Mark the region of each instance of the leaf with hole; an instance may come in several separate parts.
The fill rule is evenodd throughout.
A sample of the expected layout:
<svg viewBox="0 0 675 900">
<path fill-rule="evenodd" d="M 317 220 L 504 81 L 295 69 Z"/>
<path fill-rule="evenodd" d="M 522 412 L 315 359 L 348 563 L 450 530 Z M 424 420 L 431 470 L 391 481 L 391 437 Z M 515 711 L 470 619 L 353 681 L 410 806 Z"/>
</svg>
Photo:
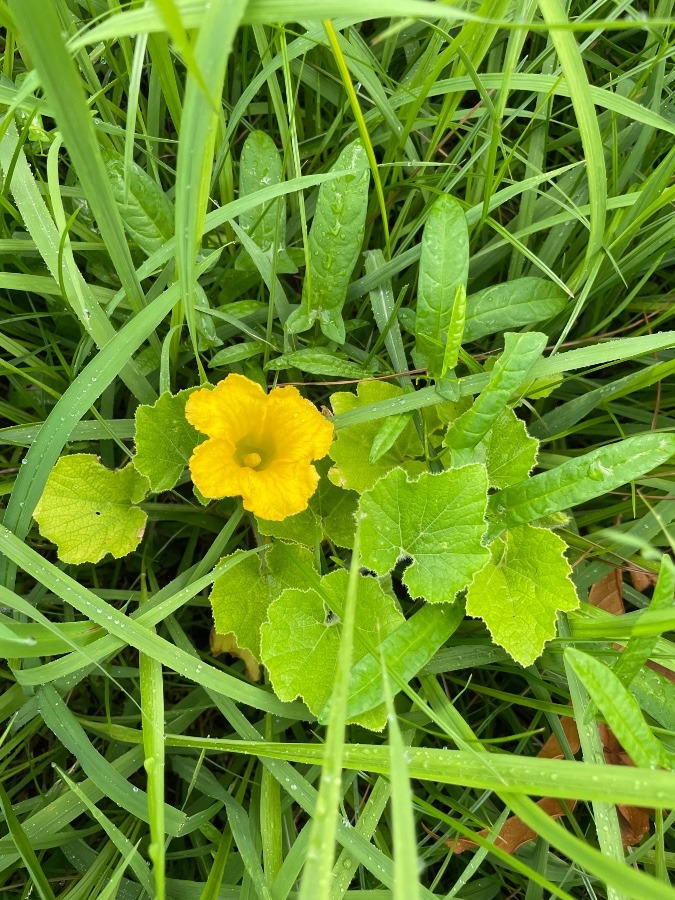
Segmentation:
<svg viewBox="0 0 675 900">
<path fill-rule="evenodd" d="M 490 553 L 481 543 L 486 530 L 485 513 L 488 483 L 485 468 L 481 465 L 471 465 L 435 474 L 425 472 L 415 481 L 408 480 L 405 472 L 399 468 L 393 470 L 362 495 L 360 502 L 362 558 L 363 565 L 382 575 L 393 569 L 399 560 L 413 559 L 402 578 L 412 597 L 423 597 L 430 602 L 452 602 L 459 591 L 466 587 L 487 561 Z"/>
<path fill-rule="evenodd" d="M 97 562 L 108 553 L 117 558 L 124 556 L 136 548 L 143 536 L 147 518 L 147 514 L 136 505 L 146 497 L 149 485 L 148 480 L 131 465 L 116 471 L 105 468 L 95 456 L 86 453 L 60 457 L 50 474 L 34 514 L 42 535 L 57 545 L 59 559 L 69 563 Z"/>
</svg>

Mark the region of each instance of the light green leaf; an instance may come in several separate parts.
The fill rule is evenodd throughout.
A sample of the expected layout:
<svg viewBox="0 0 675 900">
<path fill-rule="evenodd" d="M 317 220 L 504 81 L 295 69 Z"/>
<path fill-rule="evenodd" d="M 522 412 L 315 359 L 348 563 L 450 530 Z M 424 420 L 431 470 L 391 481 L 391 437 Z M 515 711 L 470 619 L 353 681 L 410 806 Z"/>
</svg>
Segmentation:
<svg viewBox="0 0 675 900">
<path fill-rule="evenodd" d="M 264 254 L 271 254 L 276 247 L 277 258 L 275 266 L 277 272 L 296 273 L 297 269 L 285 250 L 286 212 L 286 197 L 282 196 L 263 206 L 252 207 L 239 215 L 239 224 Z M 259 129 L 250 133 L 243 145 L 240 159 L 239 178 L 239 198 L 254 194 L 262 189 L 281 183 L 283 176 L 283 166 L 280 154 L 272 138 Z M 239 254 L 235 262 L 235 270 L 258 271 L 247 252 Z"/>
<path fill-rule="evenodd" d="M 411 557 L 413 561 L 402 578 L 412 597 L 423 597 L 430 602 L 451 602 L 483 567 L 490 554 L 481 542 L 486 530 L 484 518 L 488 486 L 485 468 L 479 464 L 434 474 L 424 473 L 415 481 L 409 481 L 403 469 L 394 469 L 361 496 L 359 513 L 362 517 L 362 562 L 381 576 L 395 567 L 398 560 Z"/>
<path fill-rule="evenodd" d="M 355 525 L 354 517 L 356 510 L 358 497 L 356 492 L 339 489 L 325 476 L 328 466 L 324 460 L 315 465 L 321 476 L 318 489 L 310 500 L 308 508 L 302 512 L 281 521 L 271 521 L 257 518 L 258 526 L 261 534 L 299 543 L 312 548 L 316 547 L 325 537 L 341 547 L 351 548 L 353 544 Z"/>
<path fill-rule="evenodd" d="M 562 289 L 552 281 L 534 277 L 525 277 L 516 280 L 495 285 L 470 295 L 467 299 L 467 316 L 464 337 L 464 341 L 474 341 L 486 335 L 518 328 L 550 319 L 562 311 L 568 302 L 568 297 Z"/>
<path fill-rule="evenodd" d="M 263 354 L 266 346 L 260 341 L 243 341 L 224 348 L 214 355 L 209 362 L 209 368 L 227 367 L 235 363 Z"/>
<path fill-rule="evenodd" d="M 450 322 L 448 327 L 441 374 L 441 378 L 445 378 L 447 372 L 456 366 L 463 341 L 466 318 L 466 306 L 467 298 L 465 285 L 461 282 L 457 287 Z"/>
<path fill-rule="evenodd" d="M 276 371 L 285 370 L 293 367 L 311 374 L 325 375 L 349 379 L 360 379 L 372 374 L 374 370 L 363 366 L 348 359 L 346 355 L 342 353 L 312 348 L 306 348 L 294 352 L 288 353 L 268 362 L 265 366 L 265 371 Z"/>
<path fill-rule="evenodd" d="M 215 580 L 209 598 L 212 606 L 215 628 L 219 635 L 234 634 L 239 650 L 249 650 L 258 662 L 261 657 L 261 626 L 266 619 L 270 603 L 277 598 L 286 587 L 308 588 L 318 577 L 312 555 L 306 548 L 279 542 L 266 549 L 264 556 L 249 556 L 243 559 L 226 574 Z M 229 559 L 242 555 L 243 551 L 237 550 Z"/>
<path fill-rule="evenodd" d="M 477 446 L 500 416 L 511 398 L 521 387 L 539 358 L 546 343 L 545 335 L 533 332 L 524 334 L 506 333 L 504 350 L 491 371 L 489 382 L 476 399 L 472 407 L 460 416 L 449 428 L 444 442 L 452 451 L 453 464 L 461 465 L 467 462 L 465 451 L 471 451 Z"/>
<path fill-rule="evenodd" d="M 533 521 L 602 495 L 645 474 L 675 455 L 675 435 L 659 434 L 646 434 L 629 438 L 572 459 L 555 468 L 537 475 L 491 496 L 489 502 L 489 511 L 495 519 L 494 530 Z"/>
<path fill-rule="evenodd" d="M 451 196 L 443 195 L 436 200 L 431 208 L 423 233 L 420 262 L 416 319 L 416 350 L 426 361 L 429 375 L 435 378 L 442 375 L 445 350 L 448 341 L 447 330 L 452 318 L 458 288 L 466 283 L 468 276 L 469 254 L 469 239 L 466 219 L 462 206 Z"/>
<path fill-rule="evenodd" d="M 173 234 L 173 205 L 160 186 L 136 163 L 131 163 L 127 179 L 125 175 L 125 162 L 123 156 L 112 150 L 101 150 L 114 199 L 119 209 L 125 230 L 141 249 L 149 256 L 160 248 Z"/>
<path fill-rule="evenodd" d="M 185 417 L 185 406 L 188 398 L 194 389 L 188 389 L 173 395 L 167 391 L 152 405 L 140 405 L 135 413 L 136 429 L 136 454 L 133 459 L 136 469 L 149 480 L 152 493 L 159 493 L 173 488 L 183 472 L 195 447 L 203 438 Z"/>
<path fill-rule="evenodd" d="M 530 665 L 541 653 L 546 642 L 555 636 L 556 610 L 575 610 L 579 602 L 575 589 L 570 579 L 571 569 L 564 555 L 566 544 L 561 538 L 549 530 L 527 525 L 514 528 L 492 544 L 490 561 L 474 578 L 467 595 L 467 613 L 484 620 L 495 642 L 502 646 L 522 666 Z"/>
<path fill-rule="evenodd" d="M 647 769 L 653 769 L 659 767 L 672 769 L 675 759 L 654 735 L 644 718 L 637 702 L 628 690 L 610 668 L 594 657 L 575 648 L 566 648 L 565 659 L 586 689 L 619 742 L 637 766 Z"/>
<path fill-rule="evenodd" d="M 291 314 L 286 323 L 289 334 L 307 331 L 317 319 L 322 331 L 329 339 L 341 344 L 345 341 L 345 328 L 342 313 L 350 278 L 358 260 L 363 240 L 368 201 L 370 171 L 366 152 L 360 140 L 355 140 L 342 151 L 331 171 L 352 170 L 349 174 L 336 178 L 321 185 L 314 217 L 308 238 L 308 255 L 309 263 L 304 282 L 300 307 Z"/>
<path fill-rule="evenodd" d="M 149 488 L 148 480 L 131 465 L 116 471 L 107 470 L 95 456 L 86 453 L 60 457 L 50 474 L 43 493 L 34 513 L 41 535 L 56 544 L 60 560 L 68 563 L 97 562 L 108 552 L 118 559 L 136 549 L 143 535 L 147 518 L 146 512 L 133 505 L 143 500 Z"/>
<path fill-rule="evenodd" d="M 424 604 L 380 645 L 380 655 L 377 659 L 368 653 L 353 666 L 348 707 L 348 716 L 352 717 L 363 713 L 382 703 L 384 698 L 381 672 L 382 658 L 389 672 L 396 675 L 398 681 L 409 682 L 432 658 L 455 631 L 464 618 L 463 603 L 434 605 Z M 318 717 L 321 723 L 327 722 L 330 702 Z"/>
<path fill-rule="evenodd" d="M 242 147 L 239 172 L 239 197 L 255 193 L 264 187 L 282 182 L 283 168 L 281 157 L 272 138 L 261 130 L 255 130 L 248 135 Z M 286 197 L 281 197 L 263 207 L 253 207 L 240 214 L 239 221 L 241 226 L 263 252 L 273 247 L 276 238 L 277 248 L 283 247 L 286 222 Z"/>
<path fill-rule="evenodd" d="M 536 439 L 529 436 L 524 422 L 518 418 L 512 409 L 506 408 L 482 442 L 485 449 L 485 458 L 490 486 L 502 489 L 525 480 L 535 465 L 539 443 Z"/>
<path fill-rule="evenodd" d="M 340 617 L 349 578 L 347 571 L 338 570 L 321 579 L 320 590 L 314 588 L 304 591 L 294 587 L 285 590 L 268 608 L 268 621 L 262 625 L 262 660 L 269 672 L 273 688 L 279 698 L 302 697 L 309 708 L 316 716 L 320 713 L 331 695 L 341 636 Z M 363 646 L 364 639 L 376 646 L 403 623 L 404 619 L 393 598 L 385 593 L 377 579 L 359 575 L 354 640 L 354 662 L 358 661 L 366 652 Z M 385 708 L 381 706 L 356 719 L 362 725 L 377 730 L 383 729 L 386 719 Z"/>
<path fill-rule="evenodd" d="M 329 452 L 336 465 L 329 473 L 329 478 L 338 486 L 355 490 L 360 493 L 370 487 L 384 474 L 407 459 L 422 455 L 422 447 L 412 419 L 387 451 L 371 463 L 371 451 L 382 427 L 382 421 L 376 420 L 339 430 Z M 384 382 L 364 381 L 358 385 L 356 395 L 349 392 L 341 392 L 331 395 L 331 404 L 336 415 L 368 404 L 403 397 L 402 389 Z M 410 467 L 418 472 L 424 469 L 424 464 L 419 463 Z"/>
</svg>

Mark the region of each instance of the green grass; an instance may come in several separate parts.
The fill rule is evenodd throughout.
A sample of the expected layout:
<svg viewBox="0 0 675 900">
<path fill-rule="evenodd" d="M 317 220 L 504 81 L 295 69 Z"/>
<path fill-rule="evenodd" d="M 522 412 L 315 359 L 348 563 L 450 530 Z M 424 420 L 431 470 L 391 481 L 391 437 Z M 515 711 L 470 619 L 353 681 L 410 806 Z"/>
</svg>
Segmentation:
<svg viewBox="0 0 675 900">
<path fill-rule="evenodd" d="M 302 294 L 306 246 L 320 186 L 343 148 L 360 135 L 366 146 L 372 179 L 363 248 L 346 297 L 344 359 L 415 391 L 337 416 L 337 428 L 431 407 L 439 395 L 415 370 L 406 313 L 414 309 L 422 233 L 435 198 L 450 192 L 465 208 L 470 240 L 469 294 L 521 276 L 540 276 L 561 285 L 569 298 L 561 314 L 535 327 L 548 335 L 548 349 L 532 373 L 547 387 L 518 408 L 540 445 L 540 471 L 624 438 L 675 427 L 673 300 L 675 161 L 673 0 L 432 2 L 424 0 L 236 0 L 169 0 L 121 5 L 115 0 L 11 0 L 1 3 L 0 181 L 0 496 L 4 501 L 0 552 L 0 898 L 312 898 L 364 897 L 673 898 L 675 777 L 663 768 L 675 751 L 675 683 L 642 664 L 648 658 L 675 673 L 675 615 L 668 597 L 645 590 L 632 586 L 631 571 L 655 572 L 674 549 L 675 459 L 628 485 L 577 506 L 563 529 L 582 609 L 559 620 L 558 636 L 526 670 L 495 645 L 481 621 L 465 617 L 426 668 L 390 702 L 390 726 L 381 734 L 345 724 L 353 636 L 346 626 L 329 725 L 319 726 L 301 702 L 282 703 L 266 685 L 247 682 L 242 661 L 210 655 L 208 589 L 235 548 L 256 552 L 262 537 L 235 501 L 199 505 L 186 482 L 142 505 L 150 519 L 140 548 L 122 560 L 64 566 L 31 518 L 50 472 L 63 451 L 95 453 L 108 468 L 123 465 L 132 454 L 136 405 L 237 371 L 259 381 L 300 382 L 313 403 L 326 406 L 339 378 L 292 368 L 262 371 L 271 358 L 312 347 L 335 353 L 317 329 L 289 336 L 283 324 Z M 172 229 L 147 251 L 129 232 L 133 160 L 173 203 Z M 253 128 L 272 136 L 284 159 L 284 180 L 251 199 L 238 193 L 241 146 Z M 286 202 L 285 244 L 300 273 L 286 274 L 243 233 L 237 217 L 282 195 Z M 562 654 L 571 645 L 610 666 L 626 644 L 636 673 L 629 690 L 647 729 L 629 729 L 634 706 L 608 683 L 589 694 L 581 654 Z M 500 331 L 463 344 L 457 371 L 462 396 L 480 392 L 505 338 Z M 589 587 L 618 566 L 622 571 L 626 617 L 615 618 L 587 604 Z M 577 719 L 581 753 L 556 761 L 534 759 L 564 714 Z M 650 830 L 636 846 L 623 848 L 617 803 L 651 808 Z M 494 838 L 510 814 L 517 814 L 538 836 L 510 857 Z M 607 766 L 598 725 L 607 718 L 638 766 Z M 325 545 L 316 551 L 324 571 L 341 564 L 357 574 L 358 554 Z M 541 795 L 580 800 L 569 816 L 553 822 L 534 802 Z M 130 181 L 121 187 L 110 180 L 101 151 L 120 153 Z M 245 341 L 254 349 L 245 359 L 209 368 L 217 352 Z M 453 855 L 452 841 L 492 828 L 474 851 Z M 347 625 L 357 598 L 350 588 L 344 611 Z M 417 606 L 399 590 L 406 615 Z M 402 687 L 390 670 L 388 693 Z"/>
</svg>

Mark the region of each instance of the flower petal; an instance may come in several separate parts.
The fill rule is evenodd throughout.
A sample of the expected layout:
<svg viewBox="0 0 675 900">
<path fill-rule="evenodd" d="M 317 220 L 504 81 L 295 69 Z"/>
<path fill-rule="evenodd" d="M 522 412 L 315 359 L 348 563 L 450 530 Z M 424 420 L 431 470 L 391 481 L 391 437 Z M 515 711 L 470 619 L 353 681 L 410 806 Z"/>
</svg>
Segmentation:
<svg viewBox="0 0 675 900">
<path fill-rule="evenodd" d="M 316 490 L 319 480 L 319 476 L 315 468 L 309 464 L 300 464 L 295 461 L 288 463 L 276 462 L 263 471 L 252 471 L 245 490 L 242 490 L 244 508 L 262 518 L 272 521 L 279 521 L 306 509 L 310 498 Z"/>
<path fill-rule="evenodd" d="M 243 468 L 236 463 L 234 456 L 234 448 L 228 441 L 220 438 L 211 438 L 196 447 L 189 461 L 189 466 L 193 482 L 205 498 L 217 498 L 241 495 L 247 488 L 247 483 L 252 470 Z"/>
<path fill-rule="evenodd" d="M 268 407 L 265 425 L 265 435 L 276 444 L 275 462 L 284 463 L 317 460 L 326 455 L 333 439 L 333 425 L 316 408 L 311 402 L 302 397 L 295 387 L 287 386 L 273 390 L 268 396 Z"/>
<path fill-rule="evenodd" d="M 260 386 L 246 377 L 232 372 L 212 389 L 204 388 L 190 395 L 187 401 L 185 413 L 188 420 L 195 428 L 211 437 L 225 437 L 234 444 L 246 435 L 258 432 L 263 427 L 268 398 Z"/>
</svg>

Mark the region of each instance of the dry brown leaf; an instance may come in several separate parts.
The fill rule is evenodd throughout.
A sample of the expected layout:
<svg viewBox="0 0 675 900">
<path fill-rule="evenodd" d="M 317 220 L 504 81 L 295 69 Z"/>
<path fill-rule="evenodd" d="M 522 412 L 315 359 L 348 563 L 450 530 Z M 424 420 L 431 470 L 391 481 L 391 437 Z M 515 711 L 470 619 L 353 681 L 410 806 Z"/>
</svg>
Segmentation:
<svg viewBox="0 0 675 900">
<path fill-rule="evenodd" d="M 631 567 L 629 571 L 630 576 L 633 587 L 640 592 L 644 592 L 647 588 L 656 584 L 657 578 L 657 574 Z"/>
<path fill-rule="evenodd" d="M 495 840 L 494 845 L 512 855 L 520 846 L 537 837 L 536 832 L 531 829 L 517 816 L 512 816 L 507 819 Z M 574 809 L 577 801 L 573 800 L 562 801 L 551 798 L 543 798 L 537 801 L 537 805 L 554 820 Z M 478 843 L 468 838 L 462 838 L 456 842 L 448 841 L 447 845 L 453 849 L 454 853 L 458 854 L 478 846 Z M 490 829 L 485 829 L 478 833 L 485 839 L 490 834 Z M 562 804 L 566 804 L 567 808 Z"/>
<path fill-rule="evenodd" d="M 649 831 L 651 810 L 640 807 L 617 805 L 623 847 L 630 847 L 640 842 Z M 511 855 L 525 843 L 536 838 L 536 833 L 522 822 L 518 816 L 511 816 L 504 824 L 494 844 Z M 605 760 L 608 765 L 633 766 L 632 762 L 621 746 L 610 728 L 604 724 L 599 724 L 599 734 L 602 742 Z M 577 804 L 576 800 L 559 801 L 553 798 L 541 798 L 536 804 L 554 820 L 573 810 Z M 574 719 L 567 717 L 561 717 L 560 722 L 573 754 L 579 751 L 580 745 L 578 730 Z M 551 734 L 538 753 L 537 758 L 560 759 L 565 756 L 555 734 Z M 469 838 L 461 838 L 457 840 L 449 840 L 445 843 L 456 855 L 479 846 L 477 842 Z M 478 834 L 485 839 L 490 833 L 490 829 L 484 829 Z"/>
<path fill-rule="evenodd" d="M 553 732 L 537 754 L 537 758 L 562 759 L 565 755 L 556 735 Z M 561 717 L 560 722 L 573 754 L 577 753 L 580 747 L 580 741 L 577 727 L 574 719 L 567 717 Z"/>
<path fill-rule="evenodd" d="M 589 603 L 614 615 L 622 615 L 625 611 L 622 594 L 622 573 L 620 568 L 616 568 L 593 584 L 589 592 Z"/>
</svg>

